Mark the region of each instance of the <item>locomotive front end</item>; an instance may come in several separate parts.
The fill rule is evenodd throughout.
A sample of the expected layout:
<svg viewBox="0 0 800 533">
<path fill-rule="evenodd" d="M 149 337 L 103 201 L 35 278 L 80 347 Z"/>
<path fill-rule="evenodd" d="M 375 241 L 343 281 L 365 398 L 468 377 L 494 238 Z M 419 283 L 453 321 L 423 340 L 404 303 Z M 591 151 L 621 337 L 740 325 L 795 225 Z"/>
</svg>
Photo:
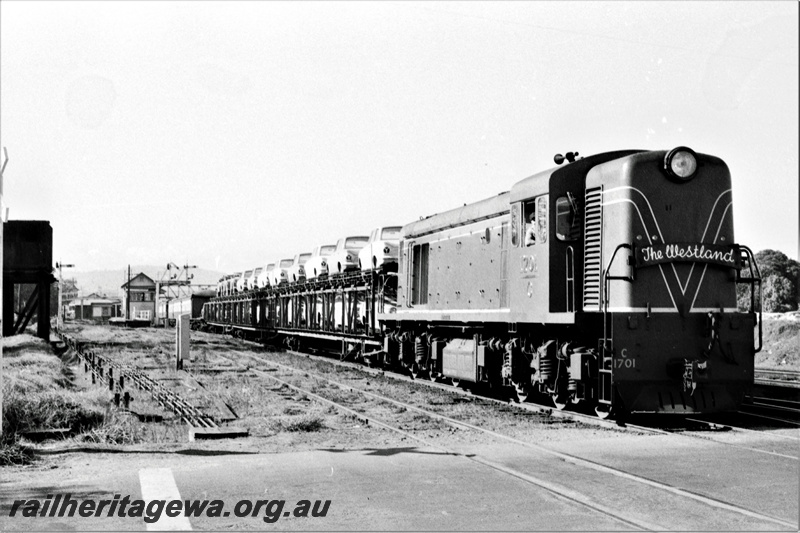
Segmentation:
<svg viewBox="0 0 800 533">
<path fill-rule="evenodd" d="M 619 403 L 629 412 L 711 412 L 737 409 L 753 382 L 754 354 L 761 346 L 755 339 L 756 314 L 753 308 L 743 312 L 737 309 L 736 283 L 758 283 L 757 269 L 749 249 L 734 242 L 730 172 L 722 160 L 681 147 L 667 152 L 641 152 L 596 166 L 586 176 L 586 202 L 583 312 L 602 316 L 603 330 L 598 349 L 599 401 L 606 404 Z"/>
</svg>

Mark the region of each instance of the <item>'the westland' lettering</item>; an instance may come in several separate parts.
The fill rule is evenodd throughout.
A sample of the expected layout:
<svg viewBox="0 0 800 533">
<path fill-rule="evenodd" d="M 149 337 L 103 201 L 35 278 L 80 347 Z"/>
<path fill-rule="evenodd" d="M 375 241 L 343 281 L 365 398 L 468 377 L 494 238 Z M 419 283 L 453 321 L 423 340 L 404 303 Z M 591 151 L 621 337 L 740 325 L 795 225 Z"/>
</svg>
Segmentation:
<svg viewBox="0 0 800 533">
<path fill-rule="evenodd" d="M 739 256 L 736 246 L 724 246 L 708 244 L 678 243 L 674 244 L 656 244 L 636 249 L 636 265 L 641 267 L 670 262 L 700 262 L 717 264 L 734 268 L 738 268 Z"/>
</svg>

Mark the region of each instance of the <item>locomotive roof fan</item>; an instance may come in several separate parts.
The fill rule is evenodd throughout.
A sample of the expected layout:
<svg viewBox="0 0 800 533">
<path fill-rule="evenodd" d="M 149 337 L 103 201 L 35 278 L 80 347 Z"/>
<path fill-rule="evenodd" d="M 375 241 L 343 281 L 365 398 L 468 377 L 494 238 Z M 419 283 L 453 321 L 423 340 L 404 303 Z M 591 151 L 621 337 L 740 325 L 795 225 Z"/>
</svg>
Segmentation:
<svg viewBox="0 0 800 533">
<path fill-rule="evenodd" d="M 688 147 L 680 146 L 669 151 L 666 155 L 664 161 L 664 171 L 673 181 L 686 182 L 690 180 L 695 176 L 698 165 L 696 155 L 694 151 Z"/>
</svg>

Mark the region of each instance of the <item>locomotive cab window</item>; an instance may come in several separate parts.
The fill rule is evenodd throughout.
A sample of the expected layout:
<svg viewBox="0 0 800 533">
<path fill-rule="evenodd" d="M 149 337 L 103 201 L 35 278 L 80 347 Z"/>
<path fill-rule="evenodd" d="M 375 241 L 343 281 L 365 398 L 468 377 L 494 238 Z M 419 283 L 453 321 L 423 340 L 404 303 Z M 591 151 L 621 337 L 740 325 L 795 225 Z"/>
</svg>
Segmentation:
<svg viewBox="0 0 800 533">
<path fill-rule="evenodd" d="M 535 200 L 524 202 L 523 209 L 523 216 L 524 224 L 523 228 L 524 242 L 524 246 L 526 247 L 535 245 L 537 240 L 536 211 L 536 204 Z"/>
<path fill-rule="evenodd" d="M 541 196 L 533 200 L 524 203 L 523 208 L 524 232 L 524 246 L 528 247 L 533 245 L 546 243 L 548 234 L 548 202 L 547 196 Z"/>
<path fill-rule="evenodd" d="M 579 239 L 580 235 L 580 223 L 576 201 L 574 197 L 569 193 L 565 196 L 559 197 L 556 202 L 556 239 L 563 241 L 573 241 Z"/>
</svg>

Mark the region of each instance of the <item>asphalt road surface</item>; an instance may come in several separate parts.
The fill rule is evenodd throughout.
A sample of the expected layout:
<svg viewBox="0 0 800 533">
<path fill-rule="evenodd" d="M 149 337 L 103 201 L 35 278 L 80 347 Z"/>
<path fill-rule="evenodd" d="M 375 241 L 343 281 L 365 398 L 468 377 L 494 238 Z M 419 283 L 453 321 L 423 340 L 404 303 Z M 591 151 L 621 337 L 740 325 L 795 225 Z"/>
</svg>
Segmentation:
<svg viewBox="0 0 800 533">
<path fill-rule="evenodd" d="M 678 436 L 637 437 L 635 446 L 627 446 L 625 439 L 548 443 L 548 447 L 632 474 L 628 477 L 564 460 L 516 444 L 468 444 L 453 448 L 456 454 L 413 445 L 364 449 L 337 448 L 285 453 L 257 453 L 207 449 L 163 453 L 148 451 L 137 453 L 57 453 L 36 466 L 4 469 L 0 493 L 0 529 L 5 531 L 88 530 L 413 530 L 478 530 L 609 531 L 642 529 L 723 531 L 798 530 L 798 461 L 789 454 L 771 455 Z M 25 517 L 19 505 L 14 517 L 9 516 L 14 501 L 68 494 L 77 501 L 122 498 L 152 500 L 222 500 L 219 516 L 167 517 L 164 512 L 151 524 L 142 517 L 119 516 L 63 517 Z M 682 491 L 670 492 L 669 487 L 684 489 L 698 498 L 687 497 Z M 319 515 L 330 500 L 324 516 L 311 516 L 315 503 Z"/>
</svg>

